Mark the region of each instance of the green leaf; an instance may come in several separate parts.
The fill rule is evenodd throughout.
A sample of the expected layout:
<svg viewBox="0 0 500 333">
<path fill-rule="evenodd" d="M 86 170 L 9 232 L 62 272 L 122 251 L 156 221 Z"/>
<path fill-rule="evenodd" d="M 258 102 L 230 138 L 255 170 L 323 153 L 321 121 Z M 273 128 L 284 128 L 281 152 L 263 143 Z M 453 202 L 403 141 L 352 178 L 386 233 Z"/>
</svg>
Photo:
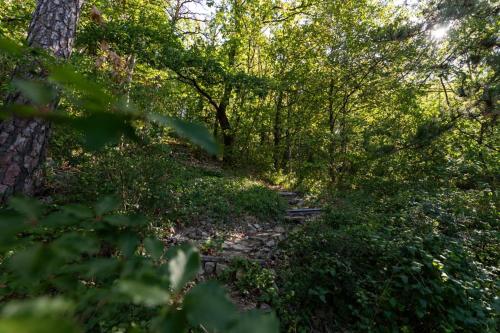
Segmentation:
<svg viewBox="0 0 500 333">
<path fill-rule="evenodd" d="M 91 255 L 97 254 L 99 252 L 100 246 L 96 240 L 94 239 L 75 232 L 65 234 L 58 239 L 53 242 L 51 246 L 54 251 L 58 256 L 63 257 L 67 259 L 78 259 L 82 254 Z"/>
<path fill-rule="evenodd" d="M 75 217 L 79 219 L 85 219 L 92 218 L 94 215 L 91 209 L 83 205 L 79 204 L 74 204 L 72 205 L 68 205 L 63 207 L 62 210 L 68 214 Z"/>
<path fill-rule="evenodd" d="M 143 305 L 151 307 L 162 305 L 166 305 L 169 301 L 170 297 L 169 293 L 165 290 L 157 286 L 152 286 L 141 282 L 128 280 L 122 280 L 117 283 L 117 291 L 131 298 L 134 303 Z"/>
<path fill-rule="evenodd" d="M 80 330 L 75 323 L 64 318 L 14 318 L 4 319 L 0 318 L 0 333 L 71 333 L 75 333 L 80 332 Z"/>
<path fill-rule="evenodd" d="M 20 56 L 22 53 L 23 48 L 13 41 L 4 37 L 0 37 L 0 52 L 12 56 Z"/>
<path fill-rule="evenodd" d="M 132 233 L 126 233 L 122 235 L 121 235 L 118 242 L 119 248 L 125 257 L 131 257 L 135 252 L 140 242 L 139 238 L 134 234 Z"/>
<path fill-rule="evenodd" d="M 207 128 L 200 124 L 188 122 L 180 119 L 156 114 L 149 114 L 147 117 L 148 120 L 163 126 L 169 127 L 175 130 L 177 134 L 191 141 L 211 154 L 216 155 L 220 153 L 220 148 L 215 139 L 208 130 Z"/>
<path fill-rule="evenodd" d="M 210 331 L 226 331 L 233 322 L 237 319 L 238 315 L 236 308 L 227 297 L 223 289 L 219 285 L 214 282 L 208 282 L 194 287 L 186 296 L 184 302 L 185 309 L 189 323 L 194 326 L 202 325 Z"/>
<path fill-rule="evenodd" d="M 30 281 L 38 281 L 42 279 L 51 272 L 57 269 L 61 263 L 57 257 L 49 247 L 37 245 L 15 253 L 9 260 L 9 267 L 16 272 L 22 277 Z"/>
<path fill-rule="evenodd" d="M 50 227 L 54 228 L 66 226 L 71 225 L 76 223 L 75 219 L 71 217 L 68 213 L 61 211 L 57 211 L 51 213 L 45 217 L 40 220 L 40 224 L 44 226 L 45 227 Z"/>
<path fill-rule="evenodd" d="M 94 205 L 95 211 L 97 216 L 101 216 L 114 210 L 117 209 L 120 204 L 120 202 L 116 197 L 112 196 L 108 196 L 103 198 L 98 202 Z"/>
<path fill-rule="evenodd" d="M 146 238 L 144 241 L 144 246 L 146 250 L 151 256 L 153 259 L 158 260 L 162 257 L 164 250 L 165 247 L 163 243 L 159 240 L 155 238 Z"/>
<path fill-rule="evenodd" d="M 22 231 L 26 228 L 25 220 L 26 218 L 17 212 L 10 210 L 0 210 L 0 249 L 7 249 L 11 245 L 12 245 L 16 242 L 17 234 Z"/>
<path fill-rule="evenodd" d="M 43 208 L 41 204 L 36 200 L 29 198 L 12 197 L 9 202 L 9 206 L 16 211 L 22 214 L 31 220 L 35 220 L 43 213 Z"/>
<path fill-rule="evenodd" d="M 45 83 L 34 81 L 29 81 L 17 79 L 12 80 L 12 85 L 20 91 L 24 95 L 30 99 L 34 104 L 39 105 L 46 105 L 54 101 L 57 96 L 55 92 L 50 86 Z"/>
<path fill-rule="evenodd" d="M 185 244 L 186 245 L 177 246 L 172 248 L 168 251 L 167 256 L 169 259 L 168 265 L 169 269 L 171 288 L 176 292 L 180 291 L 184 287 L 186 283 L 195 278 L 199 271 L 201 266 L 200 256 L 198 250 L 191 245 Z"/>
<path fill-rule="evenodd" d="M 103 218 L 103 221 L 109 223 L 110 225 L 117 226 L 131 226 L 134 224 L 130 221 L 132 220 L 126 215 L 110 215 Z"/>
<path fill-rule="evenodd" d="M 173 309 L 166 314 L 165 317 L 158 317 L 152 324 L 153 332 L 168 332 L 183 333 L 188 331 L 188 325 L 185 312 L 184 310 L 180 310 Z"/>
<path fill-rule="evenodd" d="M 133 216 L 125 215 L 110 215 L 103 218 L 103 221 L 111 225 L 119 227 L 136 227 L 144 225 L 148 222 L 146 218 L 140 215 L 131 215 Z"/>
<path fill-rule="evenodd" d="M 72 302 L 59 297 L 53 298 L 45 297 L 41 297 L 33 300 L 23 301 L 12 301 L 5 306 L 2 311 L 2 317 L 46 316 L 63 315 L 73 312 L 74 306 Z"/>
<path fill-rule="evenodd" d="M 113 98 L 105 92 L 103 88 L 96 83 L 88 80 L 82 75 L 77 72 L 76 69 L 68 65 L 62 66 L 58 65 L 51 68 L 51 74 L 49 78 L 52 82 L 56 83 L 70 93 L 76 90 L 81 107 L 89 111 L 104 111 L 109 108 L 113 100 Z"/>
<path fill-rule="evenodd" d="M 79 330 L 74 322 L 67 318 L 72 315 L 74 308 L 73 303 L 62 298 L 55 298 L 41 297 L 33 300 L 23 301 L 13 301 L 9 303 L 3 308 L 0 320 L 0 333 L 12 333 L 16 332 L 29 333 L 46 333 L 59 332 L 64 333 L 79 332 Z"/>
<path fill-rule="evenodd" d="M 117 258 L 95 258 L 79 266 L 75 265 L 79 272 L 81 272 L 85 276 L 89 278 L 96 279 L 108 279 L 118 272 L 120 265 Z"/>
<path fill-rule="evenodd" d="M 235 325 L 230 328 L 227 332 L 230 333 L 252 333 L 256 332 L 263 333 L 279 333 L 279 321 L 274 313 L 267 314 L 256 311 L 251 311 L 242 315 L 242 317 L 238 319 Z"/>
<path fill-rule="evenodd" d="M 73 126 L 83 133 L 86 147 L 91 150 L 98 150 L 103 148 L 107 144 L 117 143 L 123 134 L 129 137 L 135 138 L 133 127 L 127 122 L 127 117 L 119 114 L 107 112 L 94 112 L 87 117 L 74 119 Z"/>
</svg>

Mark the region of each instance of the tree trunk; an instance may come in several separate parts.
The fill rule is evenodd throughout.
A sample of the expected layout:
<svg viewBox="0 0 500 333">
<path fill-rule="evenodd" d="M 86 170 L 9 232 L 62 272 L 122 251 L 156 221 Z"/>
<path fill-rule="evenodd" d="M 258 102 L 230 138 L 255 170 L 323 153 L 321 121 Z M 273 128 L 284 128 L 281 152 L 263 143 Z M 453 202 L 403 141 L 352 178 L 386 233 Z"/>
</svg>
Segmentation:
<svg viewBox="0 0 500 333">
<path fill-rule="evenodd" d="M 291 146 L 291 133 L 290 129 L 292 124 L 291 121 L 292 105 L 289 99 L 289 97 L 287 97 L 287 117 L 285 133 L 285 146 L 286 144 L 285 150 L 283 156 L 282 168 L 288 173 L 290 169 L 289 165 L 291 160 L 292 155 Z"/>
<path fill-rule="evenodd" d="M 328 121 L 330 136 L 330 141 L 328 146 L 329 158 L 330 159 L 329 164 L 329 169 L 330 179 L 332 183 L 335 183 L 336 171 L 336 167 L 334 159 L 336 148 L 335 132 L 336 118 L 334 107 L 334 82 L 332 78 L 330 81 L 328 95 L 328 107 L 329 123 Z"/>
<path fill-rule="evenodd" d="M 228 162 L 231 160 L 232 148 L 234 141 L 234 134 L 231 127 L 229 119 L 227 115 L 227 109 L 230 103 L 231 95 L 233 91 L 233 84 L 229 81 L 227 81 L 224 86 L 223 95 L 216 111 L 217 118 L 222 132 L 223 138 L 224 148 L 223 161 Z M 237 44 L 233 42 L 230 49 L 228 57 L 228 63 L 230 67 L 234 66 L 236 59 L 237 48 Z"/>
<path fill-rule="evenodd" d="M 276 101 L 276 105 L 273 136 L 274 136 L 274 152 L 273 156 L 274 164 L 274 169 L 277 170 L 280 168 L 280 157 L 281 131 L 282 126 L 281 121 L 281 115 L 283 96 L 283 92 L 279 90 Z"/>
<path fill-rule="evenodd" d="M 226 112 L 228 104 L 222 104 L 221 102 L 221 104 L 217 110 L 217 117 L 222 133 L 224 146 L 226 150 L 230 150 L 232 145 L 234 141 L 234 137 L 230 124 L 229 119 Z M 225 154 L 230 152 L 229 151 L 225 151 L 224 156 Z"/>
<path fill-rule="evenodd" d="M 0 202 L 5 202 L 9 196 L 15 193 L 19 193 L 27 195 L 33 195 L 40 184 L 42 179 L 41 166 L 45 156 L 50 127 L 50 123 L 41 119 L 22 119 L 15 116 L 0 122 Z M 27 41 L 29 46 L 46 49 L 57 57 L 67 59 L 71 54 L 79 15 L 84 0 L 38 0 L 29 28 Z M 38 69 L 34 62 L 32 68 L 17 68 L 16 73 L 24 79 L 44 79 L 46 75 L 44 69 Z M 18 92 L 14 92 L 7 97 L 6 104 L 17 104 L 30 105 L 31 103 L 27 97 Z M 55 109 L 57 101 L 49 104 L 49 110 Z"/>
</svg>

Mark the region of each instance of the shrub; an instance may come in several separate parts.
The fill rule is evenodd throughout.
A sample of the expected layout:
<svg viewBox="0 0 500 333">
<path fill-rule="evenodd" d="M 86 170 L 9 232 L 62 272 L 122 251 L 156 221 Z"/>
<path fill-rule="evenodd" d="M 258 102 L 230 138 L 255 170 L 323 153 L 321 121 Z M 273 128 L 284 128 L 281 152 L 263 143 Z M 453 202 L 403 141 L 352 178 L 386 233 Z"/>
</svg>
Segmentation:
<svg viewBox="0 0 500 333">
<path fill-rule="evenodd" d="M 56 209 L 45 207 L 31 200 L 13 199 L 10 208 L 0 211 L 0 300 L 3 305 L 0 314 L 0 332 L 76 332 L 81 327 L 90 332 L 128 331 L 145 332 L 187 332 L 189 328 L 202 327 L 206 330 L 224 332 L 247 332 L 250 326 L 265 332 L 277 332 L 277 321 L 273 315 L 261 315 L 257 313 L 238 314 L 234 305 L 227 299 L 223 290 L 212 282 L 204 283 L 194 286 L 190 283 L 200 271 L 200 257 L 196 249 L 188 245 L 165 249 L 161 241 L 147 234 L 148 222 L 142 217 L 111 213 L 118 205 L 118 201 L 107 197 L 91 208 L 79 205 L 67 205 Z"/>
<path fill-rule="evenodd" d="M 82 151 L 76 152 L 72 160 L 68 159 L 67 152 L 74 150 L 74 143 L 64 140 L 61 133 L 54 149 L 57 154 L 55 159 L 54 174 L 49 183 L 50 190 L 54 195 L 55 200 L 62 203 L 75 202 L 91 202 L 95 196 L 102 196 L 112 194 L 117 195 L 123 203 L 123 209 L 128 212 L 142 212 L 159 224 L 171 222 L 188 224 L 198 220 L 209 219 L 230 222 L 234 219 L 247 215 L 251 215 L 263 219 L 278 219 L 284 210 L 284 204 L 276 193 L 257 182 L 243 177 L 229 176 L 220 171 L 209 168 L 210 164 L 200 165 L 190 165 L 186 158 L 172 157 L 164 145 L 152 144 L 139 146 L 128 143 L 122 147 L 110 147 L 101 152 L 90 155 Z"/>
<path fill-rule="evenodd" d="M 228 270 L 225 271 L 221 279 L 226 282 L 231 283 L 237 288 L 240 293 L 248 297 L 252 297 L 261 302 L 271 302 L 277 297 L 277 289 L 275 281 L 275 272 L 271 269 L 262 267 L 259 263 L 254 262 L 240 258 L 236 258 L 231 263 Z"/>
<path fill-rule="evenodd" d="M 415 196 L 413 203 L 401 204 L 403 196 L 394 200 L 380 200 L 366 196 L 360 201 L 351 201 L 343 207 L 336 207 L 336 213 L 331 213 L 323 220 L 308 225 L 290 236 L 285 248 L 286 258 L 278 274 L 278 282 L 281 298 L 276 305 L 280 308 L 280 316 L 290 331 L 297 331 L 315 329 L 322 331 L 343 330 L 364 332 L 368 331 L 381 332 L 449 332 L 453 331 L 482 332 L 496 332 L 498 327 L 498 268 L 493 265 L 491 249 L 498 242 L 494 233 L 488 232 L 491 227 L 481 227 L 476 216 L 457 214 L 447 209 L 445 202 L 439 195 Z M 488 243 L 483 252 L 478 251 L 476 241 L 485 244 L 481 237 L 488 237 Z"/>
</svg>

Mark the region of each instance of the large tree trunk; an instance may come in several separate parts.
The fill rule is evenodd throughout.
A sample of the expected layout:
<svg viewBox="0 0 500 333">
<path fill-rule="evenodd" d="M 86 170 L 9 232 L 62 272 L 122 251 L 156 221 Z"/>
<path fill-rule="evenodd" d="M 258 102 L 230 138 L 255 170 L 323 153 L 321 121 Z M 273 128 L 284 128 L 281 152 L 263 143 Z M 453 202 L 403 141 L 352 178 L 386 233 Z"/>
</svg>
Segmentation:
<svg viewBox="0 0 500 333">
<path fill-rule="evenodd" d="M 0 202 L 4 202 L 11 194 L 18 193 L 32 196 L 41 182 L 41 166 L 44 159 L 50 128 L 50 123 L 41 119 L 22 119 L 15 116 L 0 122 Z M 33 14 L 28 33 L 28 42 L 30 46 L 46 49 L 57 57 L 65 59 L 69 57 L 71 53 L 80 11 L 84 0 L 38 0 L 37 6 Z M 44 70 L 33 64 L 32 68 L 20 68 L 16 69 L 16 75 L 24 79 L 44 79 L 46 75 Z M 27 105 L 31 104 L 28 98 L 19 92 L 14 92 L 7 97 L 6 104 L 20 104 Z M 57 106 L 55 101 L 48 106 L 51 111 Z"/>
</svg>

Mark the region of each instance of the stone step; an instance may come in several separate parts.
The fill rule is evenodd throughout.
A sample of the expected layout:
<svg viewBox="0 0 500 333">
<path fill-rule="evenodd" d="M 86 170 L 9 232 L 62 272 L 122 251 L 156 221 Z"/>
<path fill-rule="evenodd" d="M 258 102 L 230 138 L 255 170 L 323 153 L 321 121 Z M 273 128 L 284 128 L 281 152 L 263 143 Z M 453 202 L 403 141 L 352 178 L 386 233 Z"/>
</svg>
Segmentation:
<svg viewBox="0 0 500 333">
<path fill-rule="evenodd" d="M 203 263 L 209 262 L 222 263 L 228 263 L 235 259 L 235 257 L 233 256 L 218 256 L 202 255 L 200 256 L 202 264 Z M 255 262 L 262 265 L 266 264 L 266 260 L 254 258 L 244 258 L 249 261 Z"/>
<path fill-rule="evenodd" d="M 321 208 L 300 208 L 298 209 L 293 209 L 287 210 L 287 214 L 288 216 L 307 215 L 314 215 L 319 214 L 323 211 L 322 210 Z"/>
<path fill-rule="evenodd" d="M 308 217 L 298 215 L 300 216 L 285 216 L 285 220 L 286 222 L 297 223 L 301 223 L 305 222 L 308 218 Z"/>
<path fill-rule="evenodd" d="M 296 205 L 303 204 L 304 202 L 304 200 L 296 197 L 293 197 L 289 199 L 288 202 L 289 205 Z"/>
<path fill-rule="evenodd" d="M 295 197 L 299 195 L 295 192 L 291 192 L 281 191 L 283 192 L 278 192 L 279 195 L 283 197 Z"/>
<path fill-rule="evenodd" d="M 210 275 L 214 274 L 219 275 L 225 270 L 229 268 L 229 264 L 235 257 L 215 256 L 202 255 L 201 258 L 203 273 Z M 266 266 L 266 260 L 253 258 L 244 258 L 249 261 L 254 262 L 262 266 Z"/>
</svg>

